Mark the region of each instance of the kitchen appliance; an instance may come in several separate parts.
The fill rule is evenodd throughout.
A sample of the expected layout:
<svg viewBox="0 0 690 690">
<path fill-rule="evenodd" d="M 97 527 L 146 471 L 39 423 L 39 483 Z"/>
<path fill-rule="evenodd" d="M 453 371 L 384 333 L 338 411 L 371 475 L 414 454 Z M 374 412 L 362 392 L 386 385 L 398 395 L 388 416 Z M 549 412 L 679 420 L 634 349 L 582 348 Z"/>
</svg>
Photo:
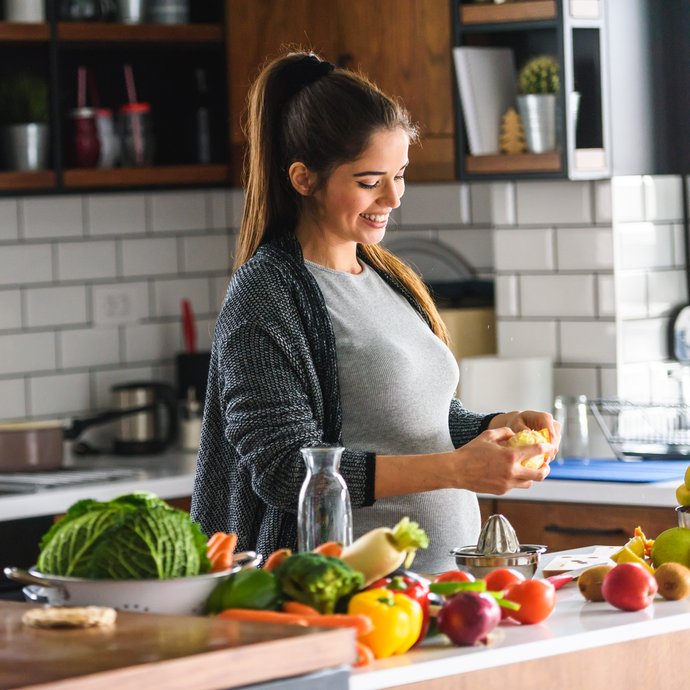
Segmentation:
<svg viewBox="0 0 690 690">
<path fill-rule="evenodd" d="M 115 386 L 112 389 L 114 410 L 119 410 L 140 407 L 145 409 L 138 413 L 121 418 L 117 424 L 114 448 L 116 454 L 128 455 L 151 454 L 163 452 L 175 439 L 177 434 L 177 394 L 169 384 L 153 382 L 134 382 Z"/>
<path fill-rule="evenodd" d="M 451 553 L 455 558 L 458 569 L 471 574 L 476 578 L 481 578 L 494 570 L 501 568 L 511 568 L 521 573 L 527 578 L 532 578 L 537 570 L 540 558 L 540 554 L 546 551 L 548 547 L 541 545 L 519 544 L 514 529 L 508 520 L 502 515 L 492 515 L 486 521 L 481 531 L 477 545 L 466 546 L 454 549 Z"/>
<path fill-rule="evenodd" d="M 9 567 L 4 569 L 4 574 L 10 579 L 25 585 L 24 593 L 30 600 L 39 601 L 46 599 L 50 606 L 109 606 L 118 610 L 182 615 L 203 615 L 207 598 L 219 582 L 234 572 L 255 567 L 262 558 L 253 552 L 245 552 L 233 555 L 233 565 L 230 570 L 191 577 L 174 578 L 163 580 L 152 579 L 126 580 L 94 580 L 43 574 L 34 567 L 27 571 Z"/>
</svg>

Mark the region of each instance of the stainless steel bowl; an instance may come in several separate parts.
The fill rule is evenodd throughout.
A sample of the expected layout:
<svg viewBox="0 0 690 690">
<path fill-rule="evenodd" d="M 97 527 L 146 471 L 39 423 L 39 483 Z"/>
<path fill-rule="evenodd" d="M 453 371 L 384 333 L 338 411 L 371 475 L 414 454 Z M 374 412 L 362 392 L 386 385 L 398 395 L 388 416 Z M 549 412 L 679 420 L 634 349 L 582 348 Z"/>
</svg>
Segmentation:
<svg viewBox="0 0 690 690">
<path fill-rule="evenodd" d="M 680 505 L 676 507 L 677 518 L 679 527 L 690 528 L 690 506 Z"/>
<path fill-rule="evenodd" d="M 482 578 L 491 571 L 501 568 L 511 568 L 521 573 L 527 578 L 532 579 L 537 569 L 541 554 L 547 550 L 546 546 L 541 545 L 521 544 L 518 552 L 502 554 L 483 554 L 478 552 L 476 546 L 467 546 L 455 549 L 450 554 L 455 557 L 457 568 L 461 571 L 467 572 L 477 578 Z"/>
</svg>

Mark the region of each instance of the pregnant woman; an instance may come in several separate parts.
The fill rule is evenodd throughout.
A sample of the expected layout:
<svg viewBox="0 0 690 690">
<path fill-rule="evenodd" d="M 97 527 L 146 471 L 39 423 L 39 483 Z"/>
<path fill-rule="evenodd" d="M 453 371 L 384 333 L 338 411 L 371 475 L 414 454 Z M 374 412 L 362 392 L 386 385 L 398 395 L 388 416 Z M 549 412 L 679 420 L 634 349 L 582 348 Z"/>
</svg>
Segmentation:
<svg viewBox="0 0 690 690">
<path fill-rule="evenodd" d="M 548 463 L 538 470 L 522 466 L 521 461 L 540 454 L 556 454 L 560 430 L 549 414 L 531 411 L 484 415 L 470 412 L 454 396 L 460 373 L 448 346 L 448 334 L 421 279 L 381 245 L 391 211 L 401 204 L 409 146 L 418 135 L 404 108 L 362 77 L 305 53 L 290 53 L 266 65 L 249 96 L 247 200 L 236 252 L 236 267 L 216 326 L 191 514 L 205 532 L 238 532 L 238 549 L 253 549 L 265 555 L 280 547 L 297 548 L 297 505 L 305 470 L 300 448 L 319 446 L 344 446 L 340 468 L 351 495 L 355 538 L 373 527 L 394 525 L 405 515 L 420 523 L 430 537 L 430 548 L 418 553 L 414 566 L 422 573 L 436 573 L 455 567 L 449 553 L 453 547 L 475 543 L 481 526 L 476 491 L 501 495 L 513 488 L 526 488 L 547 477 Z M 515 433 L 526 428 L 547 428 L 552 442 L 511 449 L 503 444 Z"/>
</svg>

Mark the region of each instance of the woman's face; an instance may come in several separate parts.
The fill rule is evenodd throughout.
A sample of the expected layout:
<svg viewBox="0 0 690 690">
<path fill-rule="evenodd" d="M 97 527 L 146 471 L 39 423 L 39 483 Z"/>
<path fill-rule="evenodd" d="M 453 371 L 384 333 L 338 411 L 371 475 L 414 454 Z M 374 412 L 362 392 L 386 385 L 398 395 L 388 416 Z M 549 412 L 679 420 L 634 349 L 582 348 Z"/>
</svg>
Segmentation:
<svg viewBox="0 0 690 690">
<path fill-rule="evenodd" d="M 358 160 L 337 167 L 325 186 L 313 195 L 319 227 L 327 234 L 330 241 L 339 244 L 354 242 L 366 245 L 379 243 L 384 236 L 390 212 L 400 206 L 400 198 L 404 192 L 404 171 L 408 163 L 409 138 L 402 129 L 380 131 L 373 136 L 371 145 Z"/>
</svg>

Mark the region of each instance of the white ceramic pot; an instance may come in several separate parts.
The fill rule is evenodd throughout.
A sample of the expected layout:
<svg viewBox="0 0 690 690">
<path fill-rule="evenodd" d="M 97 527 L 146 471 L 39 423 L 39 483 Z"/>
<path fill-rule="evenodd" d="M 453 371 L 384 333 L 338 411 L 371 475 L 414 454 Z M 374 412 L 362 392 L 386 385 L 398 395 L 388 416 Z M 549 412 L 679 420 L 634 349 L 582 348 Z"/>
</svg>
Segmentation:
<svg viewBox="0 0 690 690">
<path fill-rule="evenodd" d="M 556 146 L 556 94 L 551 94 L 518 95 L 518 105 L 524 128 L 526 142 L 528 150 L 533 153 L 543 153 L 555 150 Z"/>
<path fill-rule="evenodd" d="M 27 572 L 12 568 L 5 568 L 5 575 L 10 579 L 29 585 L 24 591 L 27 597 L 36 601 L 46 599 L 50 606 L 107 606 L 123 611 L 146 612 L 164 614 L 189 615 L 202 615 L 205 611 L 206 600 L 218 583 L 232 573 L 248 567 L 255 567 L 262 558 L 251 551 L 234 555 L 232 569 L 226 571 L 197 576 L 160 580 L 153 579 L 139 580 L 93 580 L 42 574 L 34 567 Z"/>
<path fill-rule="evenodd" d="M 5 21 L 27 23 L 37 23 L 46 22 L 44 0 L 5 0 Z"/>
</svg>

